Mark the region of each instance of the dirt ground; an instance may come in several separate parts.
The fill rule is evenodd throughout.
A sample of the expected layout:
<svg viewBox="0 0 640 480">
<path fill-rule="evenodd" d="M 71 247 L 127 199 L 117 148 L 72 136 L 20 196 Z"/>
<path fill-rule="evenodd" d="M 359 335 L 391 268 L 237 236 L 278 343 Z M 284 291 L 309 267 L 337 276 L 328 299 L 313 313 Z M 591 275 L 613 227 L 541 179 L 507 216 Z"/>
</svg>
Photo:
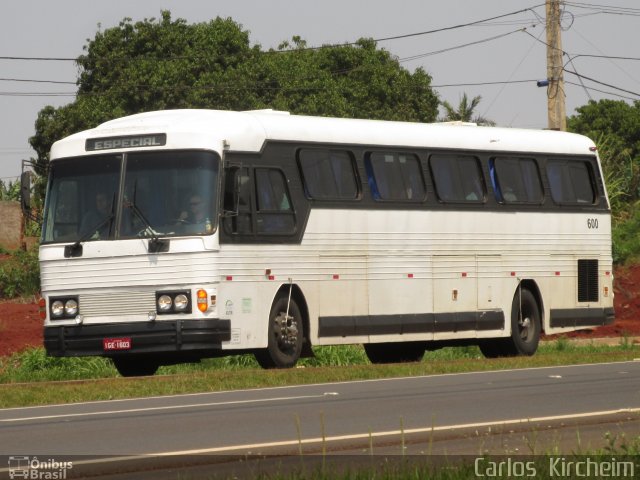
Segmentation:
<svg viewBox="0 0 640 480">
<path fill-rule="evenodd" d="M 614 302 L 616 317 L 614 324 L 594 329 L 573 332 L 568 336 L 584 338 L 614 337 L 627 335 L 632 336 L 640 336 L 640 264 L 632 267 L 618 268 L 614 273 L 614 289 L 615 297 Z M 5 356 L 24 349 L 30 346 L 41 346 L 43 331 L 42 321 L 39 317 L 37 301 L 30 303 L 20 303 L 0 301 L 0 354 Z"/>
</svg>

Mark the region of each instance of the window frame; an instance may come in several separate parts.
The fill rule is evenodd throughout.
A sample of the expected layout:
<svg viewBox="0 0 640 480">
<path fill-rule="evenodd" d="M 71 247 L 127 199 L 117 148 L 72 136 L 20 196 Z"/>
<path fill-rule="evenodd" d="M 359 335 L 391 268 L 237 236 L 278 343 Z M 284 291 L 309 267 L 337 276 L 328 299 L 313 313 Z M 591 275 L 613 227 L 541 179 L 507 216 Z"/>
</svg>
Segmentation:
<svg viewBox="0 0 640 480">
<path fill-rule="evenodd" d="M 494 192 L 495 198 L 498 203 L 506 205 L 526 205 L 539 206 L 544 204 L 546 195 L 542 180 L 541 171 L 538 159 L 535 157 L 505 154 L 507 155 L 497 155 L 491 156 L 488 160 L 490 179 Z M 501 160 L 506 160 L 513 163 L 514 159 L 518 165 L 518 169 L 521 175 L 518 177 L 524 190 L 524 194 L 528 197 L 525 199 L 509 200 L 505 198 L 505 193 L 502 189 L 513 185 L 503 185 L 500 179 L 501 175 L 499 166 L 497 165 Z M 539 197 L 537 200 L 529 200 L 526 181 L 527 177 L 523 175 L 523 165 L 525 161 L 530 162 L 536 172 Z M 522 193 L 522 188 L 519 193 Z"/>
<path fill-rule="evenodd" d="M 479 205 L 486 204 L 487 200 L 487 187 L 481 160 L 476 154 L 460 152 L 438 152 L 429 154 L 428 162 L 428 166 L 437 200 L 442 204 Z M 465 196 L 465 198 L 445 199 L 438 185 L 440 176 L 436 174 L 437 168 L 434 168 L 434 163 L 436 163 L 441 159 L 453 159 L 459 185 L 463 187 L 463 177 L 461 174 L 466 169 L 462 168 L 459 160 L 468 159 L 472 159 L 476 166 L 477 178 L 470 181 L 480 180 L 480 199 L 470 199 L 466 197 L 477 192 L 462 192 Z"/>
<path fill-rule="evenodd" d="M 366 151 L 364 155 L 365 170 L 367 175 L 367 179 L 372 197 L 376 202 L 393 203 L 401 203 L 418 204 L 426 202 L 428 195 L 427 185 L 422 167 L 422 163 L 418 154 L 414 152 L 409 152 L 385 150 Z M 373 156 L 381 156 L 393 155 L 393 163 L 401 164 L 400 157 L 403 156 L 415 161 L 417 179 L 422 191 L 418 191 L 415 198 L 409 198 L 407 194 L 401 198 L 396 196 L 387 196 L 387 199 L 381 194 Z M 408 188 L 412 188 L 416 184 L 407 185 L 406 179 L 411 179 L 411 172 L 405 175 L 402 168 L 397 170 L 403 184 L 401 189 L 393 189 L 399 185 L 389 184 L 389 192 L 402 192 L 406 193 Z"/>
<path fill-rule="evenodd" d="M 297 166 L 302 180 L 303 190 L 306 198 L 313 201 L 328 202 L 351 202 L 361 200 L 362 196 L 361 185 L 353 152 L 345 149 L 312 147 L 304 147 L 298 149 L 296 154 Z M 310 184 L 310 180 L 314 176 L 305 174 L 305 168 L 303 165 L 306 161 L 303 156 L 308 153 L 326 153 L 326 160 L 330 163 L 331 172 L 335 173 L 334 166 L 331 161 L 334 154 L 345 155 L 349 162 L 349 168 L 347 171 L 351 172 L 350 180 L 353 180 L 354 196 L 345 196 L 335 195 L 337 196 L 325 195 L 319 196 L 315 194 L 311 194 Z M 332 175 L 332 179 L 336 188 L 336 192 L 338 189 L 338 178 Z"/>
<path fill-rule="evenodd" d="M 545 172 L 548 181 L 551 200 L 557 205 L 562 206 L 593 206 L 598 204 L 599 200 L 599 194 L 593 166 L 592 162 L 588 159 L 574 158 L 567 158 L 549 157 L 545 165 Z M 574 180 L 575 178 L 572 174 L 564 175 L 561 179 L 564 189 L 566 180 L 571 184 L 571 192 L 576 200 L 557 200 L 554 194 L 554 185 L 549 170 L 550 165 L 555 163 L 563 164 L 563 171 L 571 167 L 571 164 L 581 164 L 585 166 L 586 172 L 589 178 L 589 184 L 592 195 L 591 201 L 580 201 L 577 199 Z"/>
</svg>

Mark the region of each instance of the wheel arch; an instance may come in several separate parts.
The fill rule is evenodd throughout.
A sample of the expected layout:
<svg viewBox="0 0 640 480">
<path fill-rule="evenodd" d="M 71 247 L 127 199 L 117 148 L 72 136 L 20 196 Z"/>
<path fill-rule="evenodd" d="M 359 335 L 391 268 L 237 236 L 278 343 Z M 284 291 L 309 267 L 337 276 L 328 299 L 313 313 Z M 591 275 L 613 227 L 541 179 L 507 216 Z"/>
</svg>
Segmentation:
<svg viewBox="0 0 640 480">
<path fill-rule="evenodd" d="M 533 296 L 537 304 L 538 310 L 540 315 L 541 333 L 543 333 L 546 331 L 545 324 L 545 315 L 544 304 L 542 296 L 541 291 L 536 281 L 532 279 L 524 279 L 520 281 L 513 296 L 518 295 L 518 291 L 520 288 L 528 290 Z"/>
</svg>

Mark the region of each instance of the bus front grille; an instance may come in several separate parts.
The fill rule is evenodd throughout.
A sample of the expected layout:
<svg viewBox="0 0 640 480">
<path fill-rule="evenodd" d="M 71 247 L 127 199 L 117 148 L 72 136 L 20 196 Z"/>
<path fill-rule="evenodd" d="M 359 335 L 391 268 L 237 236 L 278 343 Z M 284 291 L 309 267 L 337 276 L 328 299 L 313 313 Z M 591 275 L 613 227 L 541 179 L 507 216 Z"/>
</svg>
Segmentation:
<svg viewBox="0 0 640 480">
<path fill-rule="evenodd" d="M 151 311 L 155 311 L 155 293 L 152 291 L 141 292 L 132 291 L 128 292 L 123 292 L 92 294 L 86 294 L 80 295 L 79 301 L 81 314 L 86 317 L 146 315 Z"/>
</svg>

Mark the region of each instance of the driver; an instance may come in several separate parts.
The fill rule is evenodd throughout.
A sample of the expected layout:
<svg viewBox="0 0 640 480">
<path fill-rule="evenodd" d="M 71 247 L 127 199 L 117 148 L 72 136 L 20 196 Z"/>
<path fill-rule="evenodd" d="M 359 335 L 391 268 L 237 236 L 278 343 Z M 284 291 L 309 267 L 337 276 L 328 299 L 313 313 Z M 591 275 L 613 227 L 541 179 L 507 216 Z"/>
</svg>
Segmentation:
<svg viewBox="0 0 640 480">
<path fill-rule="evenodd" d="M 205 222 L 205 206 L 201 196 L 196 194 L 190 197 L 189 202 L 189 211 L 184 211 L 180 214 L 179 219 L 180 221 L 188 223 L 196 224 Z"/>
<path fill-rule="evenodd" d="M 95 200 L 95 209 L 88 212 L 82 218 L 80 230 L 81 235 L 88 234 L 91 229 L 98 227 L 101 220 L 105 220 L 110 213 L 110 208 L 108 196 L 105 191 L 100 191 L 96 193 Z M 110 228 L 110 222 L 106 222 L 97 229 L 92 238 L 103 239 L 108 237 Z"/>
</svg>

